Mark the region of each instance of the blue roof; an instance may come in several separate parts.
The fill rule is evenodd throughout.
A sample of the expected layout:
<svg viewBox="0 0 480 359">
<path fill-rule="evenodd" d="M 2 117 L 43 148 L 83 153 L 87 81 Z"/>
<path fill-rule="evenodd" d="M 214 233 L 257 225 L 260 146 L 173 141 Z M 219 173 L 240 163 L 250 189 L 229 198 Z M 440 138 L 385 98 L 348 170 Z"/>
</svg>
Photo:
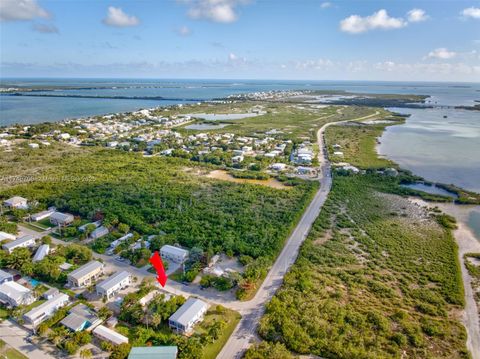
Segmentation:
<svg viewBox="0 0 480 359">
<path fill-rule="evenodd" d="M 128 359 L 176 359 L 177 355 L 177 346 L 156 346 L 154 347 L 133 347 L 130 352 Z"/>
</svg>

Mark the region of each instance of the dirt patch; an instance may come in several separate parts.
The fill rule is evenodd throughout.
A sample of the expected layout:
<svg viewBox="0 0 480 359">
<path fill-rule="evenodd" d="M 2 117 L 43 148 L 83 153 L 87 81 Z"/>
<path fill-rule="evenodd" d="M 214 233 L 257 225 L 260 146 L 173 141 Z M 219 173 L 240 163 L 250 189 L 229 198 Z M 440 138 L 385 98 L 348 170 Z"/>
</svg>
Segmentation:
<svg viewBox="0 0 480 359">
<path fill-rule="evenodd" d="M 250 179 L 236 178 L 231 175 L 226 171 L 222 170 L 214 170 L 206 175 L 207 178 L 215 179 L 238 183 L 245 183 L 265 186 L 277 189 L 287 190 L 291 188 L 291 187 L 286 186 L 282 183 L 276 179 L 272 178 L 265 180 L 258 180 Z"/>
</svg>

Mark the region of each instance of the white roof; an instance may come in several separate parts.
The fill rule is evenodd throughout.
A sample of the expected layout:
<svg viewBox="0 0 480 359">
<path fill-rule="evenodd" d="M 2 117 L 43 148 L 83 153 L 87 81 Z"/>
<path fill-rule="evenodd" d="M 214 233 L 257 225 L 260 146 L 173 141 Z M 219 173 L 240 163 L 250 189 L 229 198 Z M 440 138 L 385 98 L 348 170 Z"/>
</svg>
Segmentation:
<svg viewBox="0 0 480 359">
<path fill-rule="evenodd" d="M 184 256 L 188 255 L 188 251 L 184 249 L 170 245 L 165 245 L 161 247 L 161 252 L 167 252 L 173 255 L 180 256 Z"/>
<path fill-rule="evenodd" d="M 11 242 L 3 244 L 3 248 L 8 250 L 13 249 L 27 242 L 34 241 L 35 239 L 36 238 L 32 235 L 28 235 L 21 237 Z"/>
<path fill-rule="evenodd" d="M 71 277 L 75 279 L 80 279 L 87 275 L 88 274 L 104 266 L 103 265 L 102 263 L 97 261 L 91 261 L 86 264 L 80 267 L 68 274 L 68 277 Z"/>
<path fill-rule="evenodd" d="M 17 239 L 16 238 L 16 236 L 12 234 L 1 231 L 0 232 L 0 240 L 8 239 L 13 240 Z"/>
<path fill-rule="evenodd" d="M 74 217 L 73 216 L 73 215 L 66 213 L 59 212 L 55 212 L 51 214 L 50 218 L 59 221 L 66 221 Z"/>
<path fill-rule="evenodd" d="M 97 288 L 101 288 L 105 291 L 107 291 L 112 288 L 119 284 L 122 281 L 132 275 L 130 273 L 126 271 L 121 271 L 123 272 L 118 272 L 114 274 L 108 278 L 97 284 Z"/>
<path fill-rule="evenodd" d="M 49 245 L 47 244 L 42 244 L 37 250 L 33 258 L 33 262 L 42 260 L 49 252 Z"/>
<path fill-rule="evenodd" d="M 1 281 L 8 278 L 12 278 L 13 276 L 13 275 L 7 272 L 0 269 L 0 281 Z"/>
<path fill-rule="evenodd" d="M 12 299 L 16 302 L 19 303 L 24 295 L 29 293 L 30 291 L 29 289 L 15 282 L 11 281 L 4 283 L 0 285 L 0 293 L 4 294 L 8 297 Z"/>
<path fill-rule="evenodd" d="M 196 298 L 190 297 L 169 319 L 170 321 L 177 322 L 187 328 L 189 322 L 201 311 L 208 308 L 208 304 Z"/>
<path fill-rule="evenodd" d="M 69 297 L 65 294 L 63 293 L 59 293 L 54 296 L 54 297 L 47 301 L 34 308 L 25 314 L 25 316 L 33 321 L 40 314 L 49 312 L 51 308 L 57 307 L 59 305 L 64 302 L 68 301 Z"/>
<path fill-rule="evenodd" d="M 16 205 L 27 202 L 27 199 L 24 198 L 19 196 L 15 196 L 13 197 L 8 199 L 3 202 L 9 205 Z"/>
<path fill-rule="evenodd" d="M 108 328 L 102 325 L 98 325 L 93 331 L 93 333 L 101 337 L 102 338 L 107 339 L 111 342 L 117 345 L 119 345 L 123 343 L 128 343 L 128 338 L 120 334 L 115 331 Z"/>
</svg>

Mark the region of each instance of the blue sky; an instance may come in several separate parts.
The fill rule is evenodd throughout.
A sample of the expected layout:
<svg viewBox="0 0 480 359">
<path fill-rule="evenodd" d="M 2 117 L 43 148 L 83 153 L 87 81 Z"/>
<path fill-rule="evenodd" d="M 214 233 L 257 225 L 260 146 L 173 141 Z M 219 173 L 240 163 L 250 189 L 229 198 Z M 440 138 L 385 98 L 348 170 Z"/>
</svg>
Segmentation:
<svg viewBox="0 0 480 359">
<path fill-rule="evenodd" d="M 407 1 L 384 1 L 254 0 L 0 0 L 0 77 L 138 77 L 163 78 L 241 78 L 339 80 L 407 80 L 480 81 L 480 1 Z"/>
</svg>

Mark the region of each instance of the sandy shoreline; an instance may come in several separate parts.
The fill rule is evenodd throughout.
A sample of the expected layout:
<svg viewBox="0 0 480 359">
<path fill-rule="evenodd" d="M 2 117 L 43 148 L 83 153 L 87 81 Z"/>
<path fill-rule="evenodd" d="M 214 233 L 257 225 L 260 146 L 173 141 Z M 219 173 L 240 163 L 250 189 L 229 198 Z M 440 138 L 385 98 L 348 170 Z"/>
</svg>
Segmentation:
<svg viewBox="0 0 480 359">
<path fill-rule="evenodd" d="M 465 266 L 464 254 L 470 252 L 480 253 L 480 241 L 473 232 L 467 225 L 468 214 L 475 206 L 470 206 L 456 205 L 452 203 L 430 203 L 417 198 L 409 198 L 412 202 L 425 207 L 432 207 L 436 206 L 446 213 L 456 218 L 458 228 L 453 232 L 459 251 L 459 259 L 461 266 L 461 271 L 465 294 L 465 307 L 462 314 L 462 321 L 466 329 L 468 335 L 467 340 L 467 347 L 471 354 L 473 359 L 480 359 L 480 317 L 477 305 L 474 298 L 474 293 L 471 284 L 472 279 Z"/>
</svg>

